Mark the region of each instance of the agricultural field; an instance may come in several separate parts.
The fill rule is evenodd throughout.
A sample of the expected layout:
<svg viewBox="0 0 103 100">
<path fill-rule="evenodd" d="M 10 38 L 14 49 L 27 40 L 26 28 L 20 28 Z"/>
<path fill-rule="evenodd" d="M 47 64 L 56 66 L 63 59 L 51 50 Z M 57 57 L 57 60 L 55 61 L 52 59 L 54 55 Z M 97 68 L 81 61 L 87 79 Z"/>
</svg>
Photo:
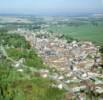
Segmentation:
<svg viewBox="0 0 103 100">
<path fill-rule="evenodd" d="M 51 24 L 49 28 L 47 29 L 50 31 L 64 34 L 65 36 L 69 36 L 79 40 L 88 40 L 96 43 L 101 44 L 103 43 L 103 19 L 101 18 L 93 18 L 95 19 L 87 18 L 89 19 L 81 18 L 82 19 L 77 18 L 76 19 L 72 19 L 72 21 L 66 21 L 58 22 L 57 20 L 57 24 Z"/>
</svg>

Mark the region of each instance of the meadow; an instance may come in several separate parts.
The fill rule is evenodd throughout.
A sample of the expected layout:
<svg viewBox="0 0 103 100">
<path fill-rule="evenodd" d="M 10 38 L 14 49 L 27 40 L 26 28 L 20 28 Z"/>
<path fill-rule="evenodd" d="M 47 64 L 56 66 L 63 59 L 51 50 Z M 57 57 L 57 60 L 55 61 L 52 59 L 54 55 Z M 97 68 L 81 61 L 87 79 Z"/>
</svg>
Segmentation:
<svg viewBox="0 0 103 100">
<path fill-rule="evenodd" d="M 83 21 L 85 20 L 80 21 L 80 19 L 77 23 L 77 20 L 75 23 L 75 21 L 72 23 L 68 23 L 67 21 L 67 23 L 52 25 L 47 29 L 50 31 L 56 32 L 66 35 L 64 36 L 69 36 L 79 40 L 84 40 L 91 41 L 98 44 L 103 44 L 103 20 L 92 19 L 92 20 L 93 21 L 89 20 L 86 22 Z M 83 24 L 80 23 L 82 22 Z"/>
</svg>

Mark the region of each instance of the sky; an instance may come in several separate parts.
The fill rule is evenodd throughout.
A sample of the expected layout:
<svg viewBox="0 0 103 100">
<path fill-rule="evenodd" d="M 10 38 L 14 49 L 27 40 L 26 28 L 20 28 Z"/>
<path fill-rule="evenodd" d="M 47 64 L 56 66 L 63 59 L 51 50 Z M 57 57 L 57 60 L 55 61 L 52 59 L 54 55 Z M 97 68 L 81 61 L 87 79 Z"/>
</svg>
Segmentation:
<svg viewBox="0 0 103 100">
<path fill-rule="evenodd" d="M 44 14 L 44 15 L 48 14 L 52 14 L 50 15 L 55 14 L 53 15 L 58 14 L 62 14 L 77 13 L 92 13 L 103 12 L 103 0 L 0 0 L 0 13 L 7 14 L 5 13 L 10 14 L 8 13 L 14 14 L 12 13 L 17 14 L 29 14 L 40 15 Z"/>
</svg>

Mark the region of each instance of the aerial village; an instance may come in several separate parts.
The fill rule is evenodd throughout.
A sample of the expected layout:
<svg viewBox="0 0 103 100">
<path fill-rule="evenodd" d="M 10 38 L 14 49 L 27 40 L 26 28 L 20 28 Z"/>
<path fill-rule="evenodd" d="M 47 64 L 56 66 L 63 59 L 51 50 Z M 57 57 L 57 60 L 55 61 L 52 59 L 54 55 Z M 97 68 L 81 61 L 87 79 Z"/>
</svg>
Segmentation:
<svg viewBox="0 0 103 100">
<path fill-rule="evenodd" d="M 1 6 L 0 12 L 0 100 L 103 100 L 103 0 L 91 0 L 89 3 L 89 0 L 84 1 L 80 0 L 76 2 L 73 0 L 69 2 L 69 0 L 65 1 L 61 0 L 61 2 L 58 0 L 43 0 L 45 1 L 39 0 L 31 0 L 30 3 L 26 0 L 22 2 L 18 0 L 11 1 L 10 3 L 4 0 L 4 2 L 0 2 Z"/>
<path fill-rule="evenodd" d="M 86 96 L 86 93 L 88 93 L 88 91 L 92 91 L 89 93 L 93 93 L 100 96 L 100 99 L 101 100 L 102 100 L 101 98 L 103 98 L 103 71 L 101 66 L 100 66 L 102 62 L 102 57 L 100 51 L 99 53 L 99 49 L 100 47 L 93 44 L 92 42 L 88 41 L 81 41 L 73 40 L 72 42 L 68 43 L 67 40 L 63 39 L 59 39 L 57 36 L 53 35 L 58 33 L 56 33 L 52 34 L 46 31 L 44 31 L 36 32 L 35 34 L 32 32 L 30 32 L 18 30 L 26 39 L 30 43 L 32 47 L 36 49 L 40 57 L 42 57 L 42 58 L 44 62 L 48 67 L 47 69 L 40 69 L 38 73 L 42 76 L 40 77 L 47 78 L 47 77 L 49 78 L 56 81 L 55 84 L 51 84 L 51 86 L 56 87 L 60 89 L 64 89 L 69 92 L 66 93 L 67 100 L 71 100 L 72 97 L 76 95 L 81 100 L 85 100 Z M 33 70 L 32 68 L 31 70 Z"/>
<path fill-rule="evenodd" d="M 18 30 L 17 33 L 19 32 L 21 36 L 22 34 L 28 42 L 29 42 L 31 46 L 37 50 L 39 56 L 42 57 L 42 58 L 44 62 L 47 66 L 47 68 L 38 70 L 33 69 L 35 68 L 30 68 L 28 69 L 44 78 L 48 78 L 55 81 L 55 84 L 49 84 L 53 87 L 59 88 L 61 90 L 63 89 L 67 91 L 66 95 L 67 100 L 72 100 L 72 98 L 76 96 L 81 100 L 85 100 L 86 96 L 86 93 L 92 93 L 98 96 L 100 96 L 100 100 L 102 100 L 103 92 L 103 72 L 101 64 L 102 64 L 102 57 L 100 52 L 99 51 L 100 46 L 97 46 L 91 42 L 89 41 L 80 41 L 74 40 L 68 43 L 67 40 L 58 38 L 56 33 L 53 34 L 46 31 L 42 31 L 34 33 L 29 31 Z M 21 72 L 25 69 L 22 68 L 25 67 L 27 67 L 22 63 L 26 61 L 25 60 L 24 58 L 19 59 L 18 61 L 14 61 L 14 60 L 8 57 L 8 59 L 15 63 L 12 65 L 17 68 L 17 71 Z M 3 47 L 1 46 L 0 48 L 4 55 L 7 56 L 8 56 L 5 51 Z M 0 54 L 0 57 L 2 57 L 2 54 Z M 22 65 L 23 67 L 19 67 Z"/>
</svg>

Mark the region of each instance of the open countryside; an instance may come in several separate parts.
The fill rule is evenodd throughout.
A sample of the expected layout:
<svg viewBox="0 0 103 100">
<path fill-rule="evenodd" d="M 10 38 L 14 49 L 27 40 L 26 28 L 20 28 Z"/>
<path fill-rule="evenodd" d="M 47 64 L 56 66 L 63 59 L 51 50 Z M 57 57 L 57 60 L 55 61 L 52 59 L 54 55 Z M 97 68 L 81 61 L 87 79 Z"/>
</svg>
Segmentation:
<svg viewBox="0 0 103 100">
<path fill-rule="evenodd" d="M 103 0 L 1 0 L 0 3 L 0 100 L 103 100 Z"/>
<path fill-rule="evenodd" d="M 64 33 L 66 36 L 70 36 L 79 40 L 89 40 L 94 42 L 98 44 L 102 44 L 103 42 L 103 37 L 102 39 L 103 35 L 103 27 L 102 29 L 103 25 L 103 19 L 102 17 L 98 17 L 99 16 L 95 17 L 91 18 L 93 17 L 86 17 L 86 18 L 84 17 L 78 18 L 79 17 L 75 18 L 77 17 L 73 18 L 67 18 L 68 21 L 65 21 L 61 20 L 63 21 L 58 21 L 58 24 L 51 25 L 49 29 L 47 30 L 52 30 L 52 31 L 60 33 Z"/>
</svg>

